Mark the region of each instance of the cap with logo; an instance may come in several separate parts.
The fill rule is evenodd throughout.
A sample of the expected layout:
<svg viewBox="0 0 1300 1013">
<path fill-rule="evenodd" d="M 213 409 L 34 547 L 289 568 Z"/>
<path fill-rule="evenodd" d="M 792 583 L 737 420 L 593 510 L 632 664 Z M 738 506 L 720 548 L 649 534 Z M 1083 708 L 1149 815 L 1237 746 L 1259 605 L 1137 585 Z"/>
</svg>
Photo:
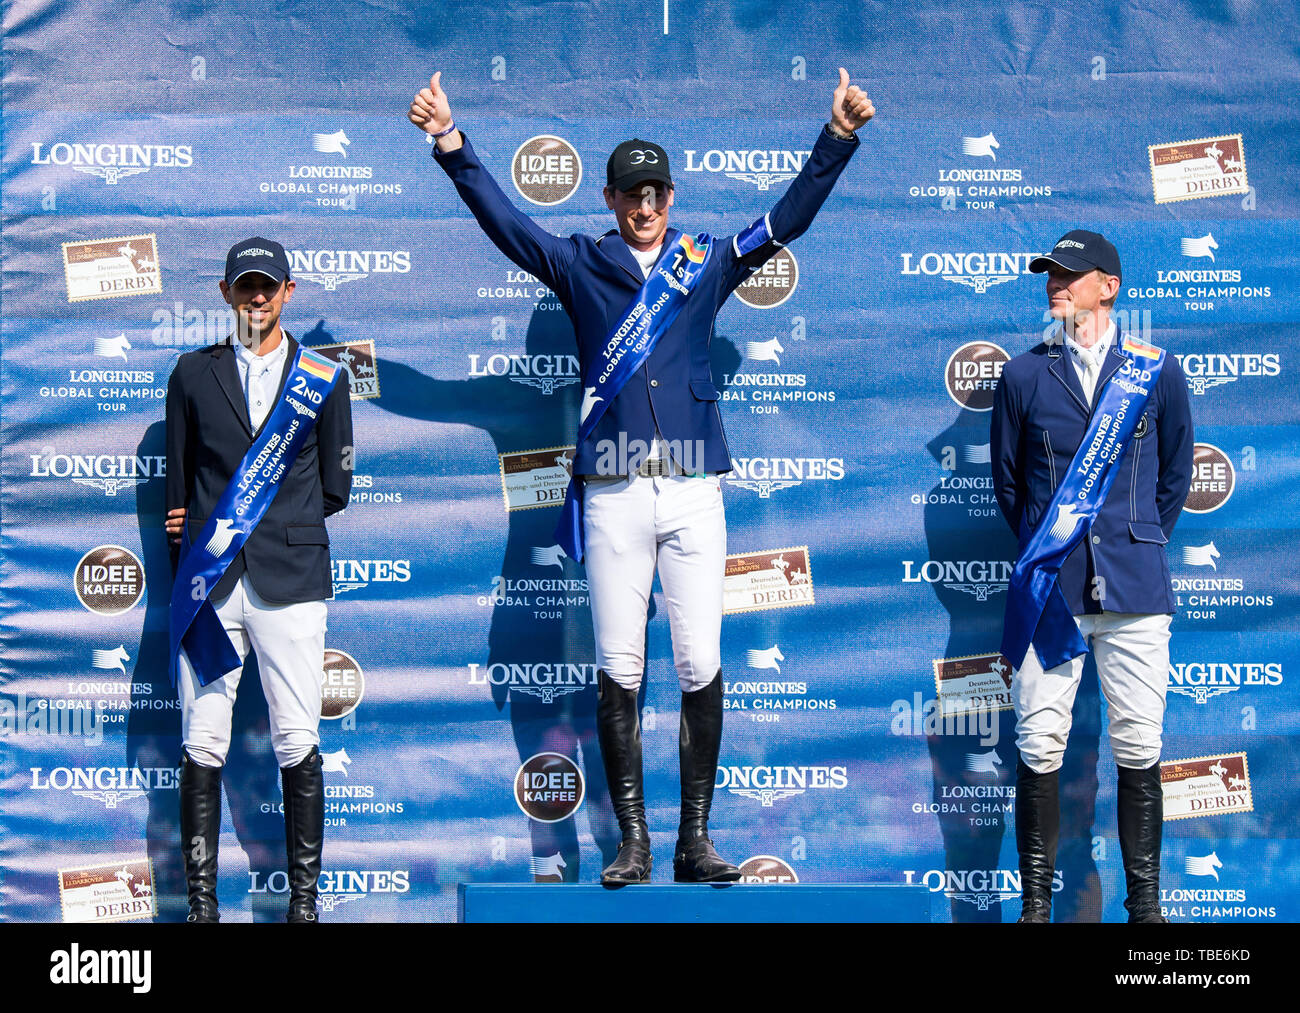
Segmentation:
<svg viewBox="0 0 1300 1013">
<path fill-rule="evenodd" d="M 1098 233 L 1084 230 L 1072 230 L 1062 237 L 1049 253 L 1035 258 L 1029 263 L 1029 271 L 1036 273 L 1048 272 L 1051 266 L 1056 265 L 1073 272 L 1099 269 L 1108 274 L 1122 279 L 1120 260 L 1117 250 L 1106 238 Z"/>
<path fill-rule="evenodd" d="M 607 164 L 607 185 L 617 190 L 626 191 L 640 183 L 650 181 L 662 181 L 672 186 L 667 153 L 662 147 L 654 143 L 634 138 L 619 144 L 610 155 Z"/>
<path fill-rule="evenodd" d="M 284 249 L 279 243 L 259 237 L 254 237 L 235 244 L 227 254 L 225 269 L 225 280 L 228 285 L 233 283 L 242 275 L 254 272 L 264 274 L 280 283 L 290 276 L 290 265 Z"/>
</svg>

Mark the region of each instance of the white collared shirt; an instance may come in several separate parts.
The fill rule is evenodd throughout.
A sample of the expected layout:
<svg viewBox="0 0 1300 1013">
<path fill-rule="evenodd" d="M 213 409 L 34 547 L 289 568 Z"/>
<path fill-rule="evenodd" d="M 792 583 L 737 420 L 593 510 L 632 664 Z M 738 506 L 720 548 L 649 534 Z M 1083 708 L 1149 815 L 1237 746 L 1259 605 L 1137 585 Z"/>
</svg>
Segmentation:
<svg viewBox="0 0 1300 1013">
<path fill-rule="evenodd" d="M 254 433 L 260 429 L 278 393 L 287 361 L 288 341 L 283 335 L 276 349 L 260 357 L 236 339 L 234 345 L 241 386 L 244 391 L 249 414 L 250 425 Z"/>
<path fill-rule="evenodd" d="M 1096 384 L 1101 367 L 1116 336 L 1116 326 L 1112 319 L 1104 335 L 1090 348 L 1083 348 L 1071 337 L 1064 333 L 1064 328 L 1060 333 L 1066 346 L 1071 353 L 1070 357 L 1088 402 L 1092 402 Z"/>
<path fill-rule="evenodd" d="M 629 250 L 637 261 L 642 270 L 644 277 L 648 278 L 650 273 L 662 252 L 662 243 L 652 250 L 644 251 L 634 248 L 629 245 Z"/>
</svg>

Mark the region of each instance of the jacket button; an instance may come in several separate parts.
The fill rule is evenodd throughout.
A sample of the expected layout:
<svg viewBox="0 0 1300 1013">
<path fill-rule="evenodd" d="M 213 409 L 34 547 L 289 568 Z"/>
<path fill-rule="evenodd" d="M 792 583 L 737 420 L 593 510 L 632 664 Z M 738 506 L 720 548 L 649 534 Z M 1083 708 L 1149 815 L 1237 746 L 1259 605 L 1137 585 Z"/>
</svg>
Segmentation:
<svg viewBox="0 0 1300 1013">
<path fill-rule="evenodd" d="M 1101 540 L 1099 536 L 1093 535 L 1092 540 L 1093 544 L 1099 544 Z"/>
<path fill-rule="evenodd" d="M 658 387 L 660 382 L 656 379 L 652 379 L 650 382 L 650 387 Z"/>
</svg>

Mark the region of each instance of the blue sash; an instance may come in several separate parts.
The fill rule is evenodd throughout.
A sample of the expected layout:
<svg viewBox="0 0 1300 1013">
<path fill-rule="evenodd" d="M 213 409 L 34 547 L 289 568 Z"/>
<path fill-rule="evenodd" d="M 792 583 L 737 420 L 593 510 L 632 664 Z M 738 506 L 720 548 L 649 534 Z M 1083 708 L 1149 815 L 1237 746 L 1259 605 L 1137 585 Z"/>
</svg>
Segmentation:
<svg viewBox="0 0 1300 1013">
<path fill-rule="evenodd" d="M 713 248 L 713 240 L 705 233 L 692 238 L 682 233 L 674 247 L 664 253 L 614 328 L 607 334 L 600 351 L 587 366 L 581 417 L 576 446 L 581 447 L 590 436 L 605 412 L 626 383 L 647 360 L 658 340 L 673 323 L 703 272 Z M 558 543 L 571 558 L 581 562 L 584 552 L 582 476 L 572 476 L 566 491 L 565 500 L 555 536 Z"/>
<path fill-rule="evenodd" d="M 183 527 L 181 558 L 174 582 L 170 605 L 170 679 L 176 684 L 178 659 L 182 645 L 200 683 L 205 686 L 240 666 L 240 660 L 208 598 L 275 498 L 340 374 L 336 364 L 301 346 L 282 388 L 282 395 L 226 487 L 193 546 L 188 537 L 188 522 Z"/>
<path fill-rule="evenodd" d="M 1084 438 L 1063 478 L 1016 562 L 1009 584 L 1001 651 L 1016 669 L 1020 669 L 1032 642 L 1045 671 L 1085 653 L 1087 649 L 1057 581 L 1061 564 L 1087 535 L 1106 498 L 1132 436 L 1165 362 L 1166 352 L 1124 336 L 1120 350 L 1126 361 L 1104 386 Z"/>
</svg>

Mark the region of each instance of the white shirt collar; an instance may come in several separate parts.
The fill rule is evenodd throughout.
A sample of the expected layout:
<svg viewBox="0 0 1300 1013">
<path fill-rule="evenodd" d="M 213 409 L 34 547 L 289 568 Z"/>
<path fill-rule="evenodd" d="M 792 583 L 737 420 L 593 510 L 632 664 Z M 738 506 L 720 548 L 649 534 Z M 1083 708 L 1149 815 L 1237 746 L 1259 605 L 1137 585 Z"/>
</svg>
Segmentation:
<svg viewBox="0 0 1300 1013">
<path fill-rule="evenodd" d="M 247 369 L 254 363 L 258 363 L 262 371 L 277 368 L 286 360 L 288 342 L 286 336 L 282 334 L 280 342 L 275 349 L 263 356 L 259 356 L 235 337 L 233 341 L 238 362 Z"/>
<path fill-rule="evenodd" d="M 1058 330 L 1057 335 L 1072 352 L 1086 363 L 1090 358 L 1099 364 L 1103 362 L 1116 336 L 1116 328 L 1115 321 L 1110 320 L 1106 331 L 1094 345 L 1087 349 L 1083 348 L 1071 337 L 1064 332 L 1064 327 Z"/>
</svg>

